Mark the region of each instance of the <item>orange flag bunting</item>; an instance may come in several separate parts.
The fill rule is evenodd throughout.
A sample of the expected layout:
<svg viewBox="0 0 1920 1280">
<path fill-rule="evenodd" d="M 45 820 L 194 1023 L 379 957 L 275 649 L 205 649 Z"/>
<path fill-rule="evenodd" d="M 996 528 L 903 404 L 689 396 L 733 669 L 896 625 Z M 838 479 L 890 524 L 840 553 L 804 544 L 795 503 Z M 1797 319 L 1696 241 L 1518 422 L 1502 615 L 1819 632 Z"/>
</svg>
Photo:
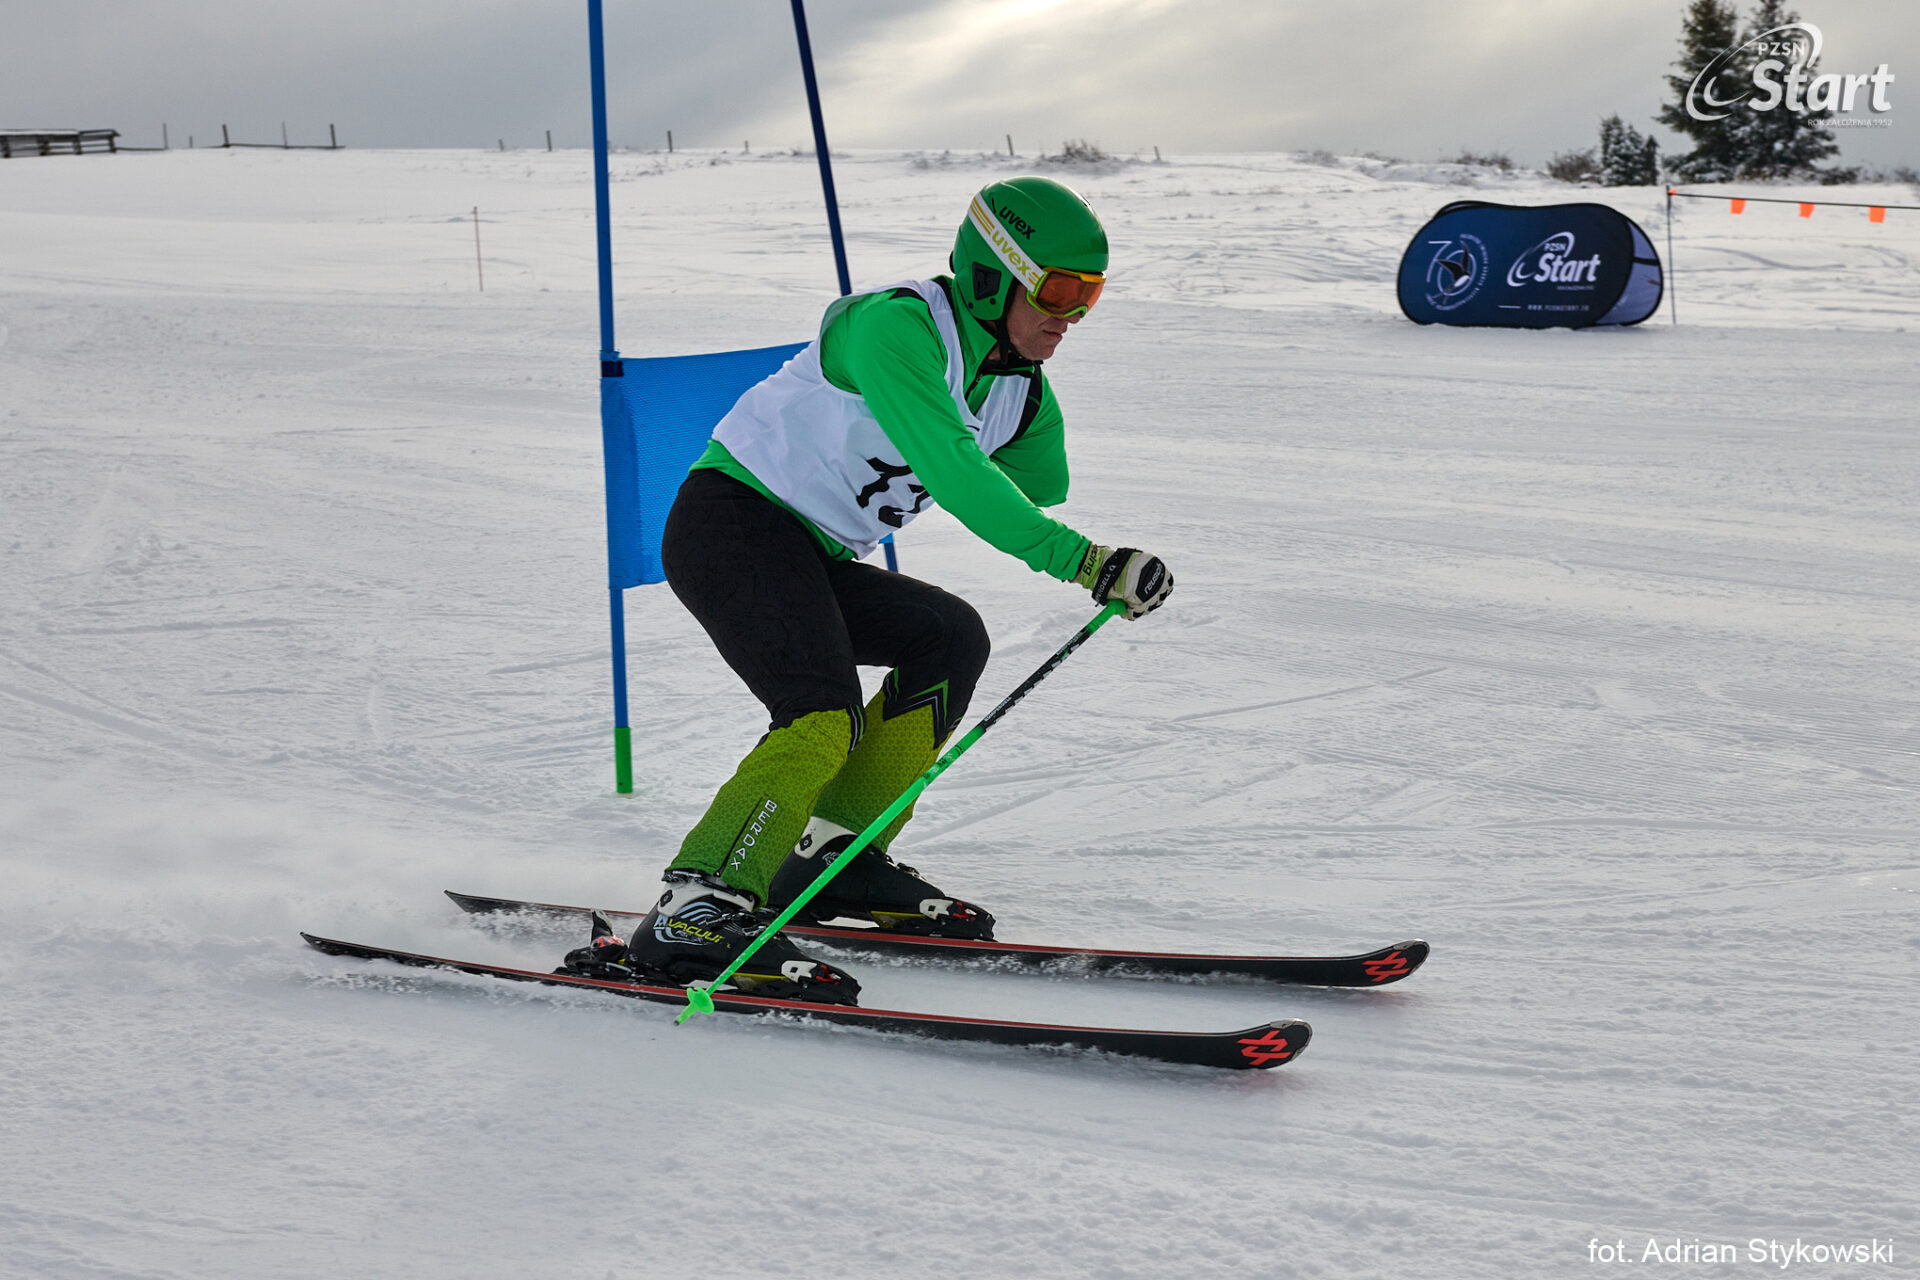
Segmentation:
<svg viewBox="0 0 1920 1280">
<path fill-rule="evenodd" d="M 1802 218 L 1811 218 L 1816 204 L 1809 202 L 1801 202 L 1799 205 L 1799 216 Z"/>
<path fill-rule="evenodd" d="M 1746 200 L 1742 198 L 1730 198 L 1730 210 L 1732 214 L 1738 215 L 1744 212 L 1746 204 Z"/>
<path fill-rule="evenodd" d="M 1885 219 L 1886 208 L 1877 206 L 1870 206 L 1869 213 L 1870 222 L 1875 223 L 1883 223 Z"/>
</svg>

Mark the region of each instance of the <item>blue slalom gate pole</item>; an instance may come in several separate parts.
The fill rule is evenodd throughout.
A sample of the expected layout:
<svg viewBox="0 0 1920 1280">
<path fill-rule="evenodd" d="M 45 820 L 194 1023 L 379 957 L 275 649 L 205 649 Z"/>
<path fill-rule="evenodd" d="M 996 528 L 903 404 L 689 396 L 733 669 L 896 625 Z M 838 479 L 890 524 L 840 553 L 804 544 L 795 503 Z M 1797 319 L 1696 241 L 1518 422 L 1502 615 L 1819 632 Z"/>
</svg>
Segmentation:
<svg viewBox="0 0 1920 1280">
<path fill-rule="evenodd" d="M 850 277 L 832 175 L 830 157 L 802 0 L 791 0 L 791 4 L 820 170 L 841 296 L 851 294 Z"/>
<path fill-rule="evenodd" d="M 821 177 L 841 297 L 851 293 L 850 274 L 839 215 L 828 147 L 809 37 L 802 0 L 791 0 L 791 4 Z M 881 540 L 888 570 L 895 572 L 898 568 L 894 537 L 889 533 Z"/>
<path fill-rule="evenodd" d="M 610 224 L 610 191 L 606 107 L 602 0 L 588 0 L 588 9 L 596 213 L 603 423 L 607 409 L 606 379 L 624 377 L 624 367 L 615 343 Z M 632 757 L 627 692 L 623 585 L 610 579 L 609 585 L 617 793 L 632 793 Z M 609 489 L 613 481 L 609 470 Z"/>
<path fill-rule="evenodd" d="M 600 314 L 601 360 L 605 362 L 620 359 L 615 346 L 610 229 L 610 195 L 603 36 L 601 0 L 588 0 L 593 143 L 594 147 L 599 310 Z"/>
</svg>

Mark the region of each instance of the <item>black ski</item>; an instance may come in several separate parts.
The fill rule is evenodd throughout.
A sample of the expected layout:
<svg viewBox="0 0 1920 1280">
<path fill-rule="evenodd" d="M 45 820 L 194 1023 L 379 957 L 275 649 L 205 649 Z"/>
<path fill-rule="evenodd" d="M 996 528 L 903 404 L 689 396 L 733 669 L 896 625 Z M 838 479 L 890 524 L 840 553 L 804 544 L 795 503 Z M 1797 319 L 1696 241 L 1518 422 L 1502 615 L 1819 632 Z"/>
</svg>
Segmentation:
<svg viewBox="0 0 1920 1280">
<path fill-rule="evenodd" d="M 1155 977 L 1234 975 L 1293 985 L 1373 987 L 1395 982 L 1411 974 L 1426 960 L 1430 949 L 1427 942 L 1415 939 L 1360 955 L 1330 956 L 1219 955 L 1094 949 L 920 936 L 883 931 L 873 928 L 793 925 L 782 931 L 790 937 L 851 952 L 952 961 L 997 962 L 1086 973 L 1115 973 Z M 591 915 L 589 908 L 469 895 L 446 890 L 448 897 L 464 910 L 476 914 L 521 913 L 566 918 Z M 607 911 L 608 915 L 636 917 L 645 912 Z"/>
<path fill-rule="evenodd" d="M 938 1015 L 717 993 L 713 997 L 714 1010 L 803 1025 L 808 1021 L 930 1038 L 1043 1048 L 1094 1050 L 1170 1063 L 1228 1069 L 1265 1069 L 1291 1062 L 1307 1046 L 1312 1030 L 1303 1020 L 1276 1021 L 1235 1032 L 1205 1033 L 1086 1027 Z M 425 967 L 438 967 L 503 979 L 594 990 L 668 1005 L 685 1006 L 685 989 L 533 971 L 496 965 L 447 959 L 301 934 L 308 943 L 327 954 Z"/>
</svg>

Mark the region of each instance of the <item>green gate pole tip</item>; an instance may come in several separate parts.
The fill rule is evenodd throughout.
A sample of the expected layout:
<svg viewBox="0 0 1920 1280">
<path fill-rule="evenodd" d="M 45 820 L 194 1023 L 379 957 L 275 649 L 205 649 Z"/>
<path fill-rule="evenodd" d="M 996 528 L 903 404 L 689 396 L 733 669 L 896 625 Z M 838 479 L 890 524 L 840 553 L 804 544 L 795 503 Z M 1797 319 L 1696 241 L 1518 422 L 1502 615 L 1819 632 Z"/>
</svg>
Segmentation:
<svg viewBox="0 0 1920 1280">
<path fill-rule="evenodd" d="M 616 789 L 619 794 L 631 794 L 633 789 L 633 775 L 630 727 L 621 726 L 615 728 L 616 766 Z"/>
<path fill-rule="evenodd" d="M 675 1024 L 682 1025 L 696 1012 L 709 1014 L 715 1011 L 710 987 L 690 986 L 687 989 L 687 1007 L 676 1017 Z"/>
</svg>

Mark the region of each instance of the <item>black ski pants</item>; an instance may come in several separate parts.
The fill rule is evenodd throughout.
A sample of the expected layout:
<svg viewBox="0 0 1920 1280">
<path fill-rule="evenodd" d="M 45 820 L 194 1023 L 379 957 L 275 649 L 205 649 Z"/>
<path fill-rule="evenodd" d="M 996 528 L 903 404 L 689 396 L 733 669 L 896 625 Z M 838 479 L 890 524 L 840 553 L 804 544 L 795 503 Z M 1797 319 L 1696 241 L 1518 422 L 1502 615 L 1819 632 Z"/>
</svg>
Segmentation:
<svg viewBox="0 0 1920 1280">
<path fill-rule="evenodd" d="M 893 667 L 898 688 L 910 694 L 946 683 L 944 722 L 936 726 L 936 741 L 943 740 L 963 716 L 989 653 L 989 639 L 979 615 L 964 600 L 928 583 L 858 561 L 833 559 L 798 519 L 751 487 L 716 469 L 698 469 L 683 482 L 665 525 L 662 554 L 667 580 L 677 597 L 707 632 L 724 660 L 768 709 L 771 731 L 813 712 L 846 710 L 860 726 L 864 701 L 857 666 Z"/>
</svg>

